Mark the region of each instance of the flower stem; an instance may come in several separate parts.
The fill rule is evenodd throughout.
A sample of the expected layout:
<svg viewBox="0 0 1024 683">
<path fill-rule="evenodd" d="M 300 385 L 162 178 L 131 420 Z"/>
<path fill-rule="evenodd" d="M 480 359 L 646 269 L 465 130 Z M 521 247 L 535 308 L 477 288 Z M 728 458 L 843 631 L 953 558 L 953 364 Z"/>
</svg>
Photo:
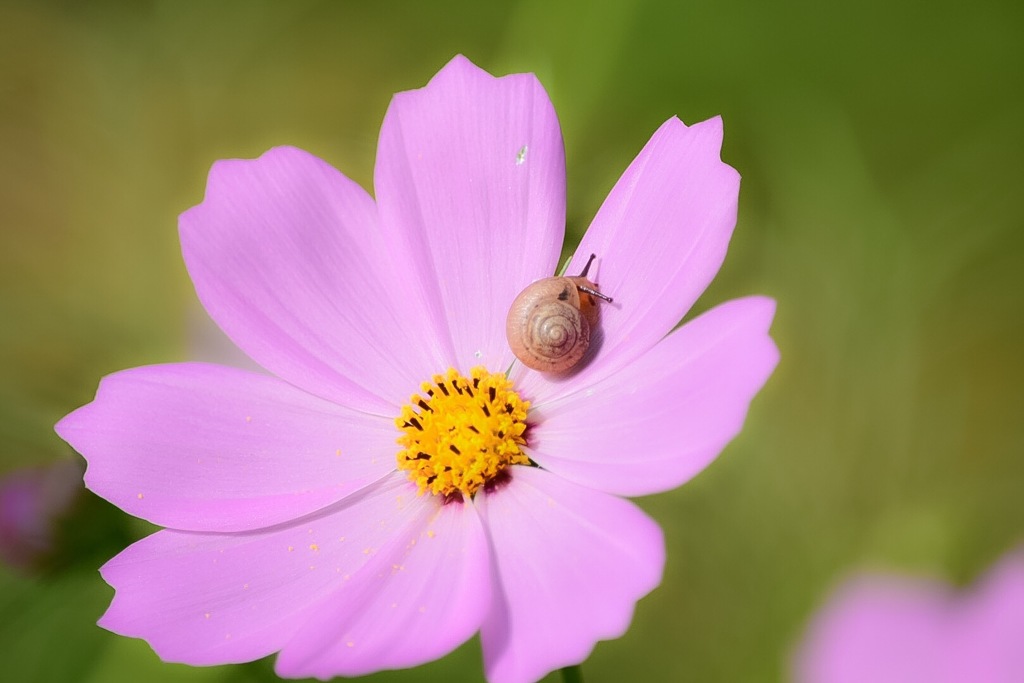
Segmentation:
<svg viewBox="0 0 1024 683">
<path fill-rule="evenodd" d="M 564 683 L 583 683 L 582 669 L 580 665 L 575 665 L 561 669 L 562 679 Z"/>
</svg>

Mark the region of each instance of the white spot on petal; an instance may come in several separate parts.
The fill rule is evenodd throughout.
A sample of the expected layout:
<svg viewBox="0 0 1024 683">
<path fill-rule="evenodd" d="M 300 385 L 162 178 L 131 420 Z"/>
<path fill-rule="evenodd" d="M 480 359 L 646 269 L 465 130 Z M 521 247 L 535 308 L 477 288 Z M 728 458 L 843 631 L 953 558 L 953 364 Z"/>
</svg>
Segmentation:
<svg viewBox="0 0 1024 683">
<path fill-rule="evenodd" d="M 517 153 L 516 158 L 516 166 L 521 165 L 525 162 L 528 149 L 528 145 L 523 145 Z"/>
</svg>

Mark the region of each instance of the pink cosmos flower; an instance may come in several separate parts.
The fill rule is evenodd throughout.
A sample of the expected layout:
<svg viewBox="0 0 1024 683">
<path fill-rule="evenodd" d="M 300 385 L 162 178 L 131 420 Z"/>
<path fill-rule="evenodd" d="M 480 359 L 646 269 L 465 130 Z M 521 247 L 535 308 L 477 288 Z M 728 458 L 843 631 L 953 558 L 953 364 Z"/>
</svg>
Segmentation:
<svg viewBox="0 0 1024 683">
<path fill-rule="evenodd" d="M 68 515 L 82 490 L 81 483 L 81 464 L 75 461 L 61 460 L 44 465 L 16 470 L 0 476 L 0 561 L 24 571 L 37 570 L 47 563 L 55 549 L 58 535 L 58 523 Z"/>
<path fill-rule="evenodd" d="M 883 575 L 867 575 L 855 578 L 840 587 L 812 623 L 795 659 L 795 679 L 800 683 L 1018 683 L 1024 680 L 1024 551 L 1005 558 L 974 590 L 958 595 L 949 586 L 935 582 Z"/>
<path fill-rule="evenodd" d="M 128 512 L 166 528 L 124 550 L 100 570 L 117 595 L 99 623 L 114 632 L 147 640 L 164 660 L 201 665 L 249 661 L 279 651 L 275 670 L 285 677 L 352 675 L 419 664 L 440 657 L 480 632 L 489 681 L 529 681 L 586 658 L 597 641 L 625 633 L 636 601 L 660 583 L 665 555 L 660 527 L 624 498 L 673 489 L 701 471 L 739 431 L 751 400 L 775 367 L 778 353 L 768 334 L 775 303 L 760 297 L 731 301 L 672 331 L 721 266 L 735 221 L 739 176 L 719 159 L 723 128 L 719 118 L 688 127 L 673 117 L 658 130 L 613 189 L 568 267 L 574 273 L 595 253 L 592 276 L 615 301 L 602 307 L 600 328 L 584 367 L 566 376 L 544 376 L 515 362 L 504 335 L 506 311 L 521 288 L 555 271 L 564 229 L 565 177 L 561 132 L 547 94 L 530 73 L 494 78 L 458 56 L 422 89 L 395 95 L 382 125 L 374 181 L 377 200 L 326 163 L 296 148 L 275 148 L 258 159 L 215 163 L 203 202 L 179 219 L 183 255 L 200 300 L 220 327 L 271 375 L 196 363 L 136 368 L 103 379 L 95 401 L 61 420 L 56 431 L 88 459 L 87 486 Z"/>
</svg>

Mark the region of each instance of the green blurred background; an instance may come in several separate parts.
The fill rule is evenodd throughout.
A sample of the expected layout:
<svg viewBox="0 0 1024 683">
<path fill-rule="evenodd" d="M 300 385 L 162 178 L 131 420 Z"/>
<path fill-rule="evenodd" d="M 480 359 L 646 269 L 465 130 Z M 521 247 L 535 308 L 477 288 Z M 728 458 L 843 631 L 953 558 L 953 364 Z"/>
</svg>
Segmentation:
<svg viewBox="0 0 1024 683">
<path fill-rule="evenodd" d="M 544 83 L 561 118 L 568 159 L 568 246 L 575 244 L 617 177 L 660 123 L 673 114 L 690 123 L 721 113 L 727 127 L 723 157 L 744 175 L 739 223 L 725 267 L 696 309 L 754 292 L 779 300 L 774 332 L 783 361 L 753 407 L 744 432 L 706 472 L 680 490 L 639 501 L 667 529 L 668 565 L 662 588 L 641 603 L 626 637 L 599 645 L 583 669 L 588 680 L 774 681 L 783 678 L 791 646 L 830 587 L 857 568 L 888 568 L 968 583 L 1000 555 L 1024 540 L 1024 207 L 1024 5 L 1013 1 L 845 3 L 797 2 L 437 2 L 3 2 L 0 8 L 0 471 L 76 457 L 51 431 L 57 418 L 91 399 L 100 376 L 122 368 L 195 356 L 201 317 L 178 251 L 175 217 L 202 198 L 206 171 L 218 157 L 253 157 L 277 143 L 306 147 L 370 188 L 378 127 L 392 92 L 421 86 L 458 51 L 494 73 L 534 71 Z M 199 670 L 161 664 L 143 643 L 112 636 L 94 625 L 112 594 L 95 569 L 145 527 L 92 497 L 80 501 L 46 570 L 28 574 L 0 567 L 0 669 L 8 681 L 270 681 L 271 662 Z M 476 641 L 444 660 L 415 670 L 370 676 L 371 681 L 482 680 Z"/>
</svg>

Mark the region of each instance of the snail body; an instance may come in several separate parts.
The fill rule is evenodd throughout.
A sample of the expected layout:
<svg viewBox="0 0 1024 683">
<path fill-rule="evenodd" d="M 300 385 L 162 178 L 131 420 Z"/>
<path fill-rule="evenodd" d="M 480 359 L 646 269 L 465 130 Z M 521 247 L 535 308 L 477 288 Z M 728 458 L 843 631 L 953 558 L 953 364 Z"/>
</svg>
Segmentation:
<svg viewBox="0 0 1024 683">
<path fill-rule="evenodd" d="M 588 350 L 592 331 L 598 323 L 597 298 L 612 302 L 611 298 L 597 291 L 597 285 L 585 277 L 594 258 L 593 254 L 580 276 L 543 278 L 526 287 L 513 301 L 506 320 L 506 334 L 511 350 L 526 367 L 543 372 L 560 373 L 568 371 L 580 362 Z"/>
</svg>

